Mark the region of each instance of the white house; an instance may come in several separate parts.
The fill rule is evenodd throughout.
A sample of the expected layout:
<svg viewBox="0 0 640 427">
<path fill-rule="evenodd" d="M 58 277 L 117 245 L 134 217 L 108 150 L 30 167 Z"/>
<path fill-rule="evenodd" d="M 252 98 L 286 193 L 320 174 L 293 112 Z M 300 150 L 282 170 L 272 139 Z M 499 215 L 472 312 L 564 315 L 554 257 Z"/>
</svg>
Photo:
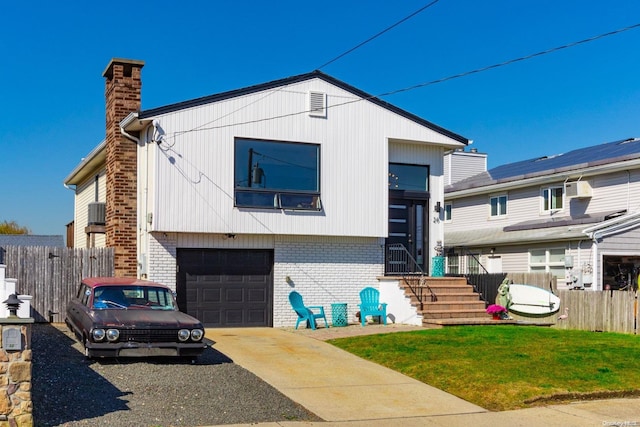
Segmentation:
<svg viewBox="0 0 640 427">
<path fill-rule="evenodd" d="M 636 283 L 640 266 L 640 138 L 631 138 L 544 157 L 503 165 L 457 181 L 445 187 L 445 242 L 448 252 L 448 273 L 465 272 L 482 268 L 467 255 L 472 253 L 489 272 L 550 272 L 558 277 L 558 288 L 617 289 Z M 445 161 L 454 164 L 453 168 L 478 167 L 478 163 L 468 164 L 468 156 L 462 158 L 459 150 L 447 154 Z"/>
<path fill-rule="evenodd" d="M 439 208 L 443 201 L 443 153 L 464 147 L 469 140 L 318 71 L 152 109 L 140 110 L 142 61 L 113 59 L 105 69 L 107 108 L 107 136 L 64 181 L 75 189 L 75 246 L 106 245 L 116 248 L 116 269 L 119 275 L 135 275 L 168 284 L 176 290 L 180 307 L 210 326 L 282 326 L 295 324 L 296 317 L 286 297 L 294 289 L 302 294 L 307 305 L 347 303 L 351 320 L 357 311 L 358 293 L 365 286 L 376 286 L 385 272 L 385 247 L 391 243 L 402 243 L 423 271 L 428 272 L 435 245 L 445 237 Z"/>
</svg>

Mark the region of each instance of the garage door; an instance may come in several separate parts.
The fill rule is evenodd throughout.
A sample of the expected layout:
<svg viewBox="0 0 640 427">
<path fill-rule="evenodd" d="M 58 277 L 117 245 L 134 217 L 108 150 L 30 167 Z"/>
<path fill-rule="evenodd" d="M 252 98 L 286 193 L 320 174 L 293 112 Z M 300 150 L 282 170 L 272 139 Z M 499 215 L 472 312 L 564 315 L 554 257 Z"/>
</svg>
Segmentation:
<svg viewBox="0 0 640 427">
<path fill-rule="evenodd" d="M 178 269 L 177 280 L 177 298 L 180 309 L 197 318 L 207 327 L 243 327 L 272 326 L 273 250 L 178 249 L 177 254 Z"/>
</svg>

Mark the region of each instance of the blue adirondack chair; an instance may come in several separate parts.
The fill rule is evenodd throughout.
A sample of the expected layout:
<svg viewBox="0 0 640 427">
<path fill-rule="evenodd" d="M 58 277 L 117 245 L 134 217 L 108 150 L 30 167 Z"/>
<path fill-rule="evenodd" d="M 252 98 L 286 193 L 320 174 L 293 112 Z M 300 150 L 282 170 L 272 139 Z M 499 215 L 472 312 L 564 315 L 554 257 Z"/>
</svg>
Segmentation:
<svg viewBox="0 0 640 427">
<path fill-rule="evenodd" d="M 365 326 L 366 322 L 366 316 L 373 316 L 380 317 L 384 325 L 386 325 L 386 309 L 387 303 L 379 303 L 379 292 L 376 288 L 368 287 L 360 291 L 360 296 L 361 304 L 359 304 L 360 312 L 360 317 L 362 326 Z"/>
<path fill-rule="evenodd" d="M 293 309 L 297 313 L 298 317 L 295 328 L 297 329 L 300 322 L 306 321 L 307 327 L 316 330 L 316 319 L 324 319 L 325 327 L 328 327 L 327 320 L 322 306 L 306 306 L 304 305 L 302 296 L 296 291 L 292 291 L 289 295 L 289 300 Z"/>
</svg>

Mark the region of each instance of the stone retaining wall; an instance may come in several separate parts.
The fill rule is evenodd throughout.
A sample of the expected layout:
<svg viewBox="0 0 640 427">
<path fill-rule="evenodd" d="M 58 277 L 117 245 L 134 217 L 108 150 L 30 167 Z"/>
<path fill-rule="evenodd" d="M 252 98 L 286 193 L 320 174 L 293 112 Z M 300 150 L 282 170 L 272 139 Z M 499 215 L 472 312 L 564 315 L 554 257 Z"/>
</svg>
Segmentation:
<svg viewBox="0 0 640 427">
<path fill-rule="evenodd" d="M 31 390 L 32 382 L 32 357 L 31 336 L 33 319 L 6 318 L 0 320 L 0 427 L 32 427 L 33 423 Z M 17 345 L 12 341 L 11 336 L 15 333 L 19 333 L 20 341 Z"/>
</svg>

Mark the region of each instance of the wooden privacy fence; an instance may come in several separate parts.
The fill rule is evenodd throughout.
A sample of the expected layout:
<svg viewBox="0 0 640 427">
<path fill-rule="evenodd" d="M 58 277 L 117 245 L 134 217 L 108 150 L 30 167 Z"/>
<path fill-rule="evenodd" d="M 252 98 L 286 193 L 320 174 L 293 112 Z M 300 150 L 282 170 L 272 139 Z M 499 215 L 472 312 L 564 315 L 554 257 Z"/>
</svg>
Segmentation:
<svg viewBox="0 0 640 427">
<path fill-rule="evenodd" d="M 551 272 L 537 272 L 533 273 L 507 273 L 507 277 L 515 284 L 526 284 L 542 288 L 554 292 L 557 290 L 557 279 Z"/>
<path fill-rule="evenodd" d="M 31 295 L 31 314 L 36 322 L 63 322 L 66 304 L 75 293 L 81 280 L 86 277 L 99 276 L 114 276 L 114 252 L 112 248 L 80 248 L 7 246 L 3 250 L 3 261 L 6 266 L 6 278 L 17 278 L 16 293 L 24 295 Z"/>
<path fill-rule="evenodd" d="M 560 310 L 554 317 L 564 314 L 565 307 L 569 309 L 567 318 L 563 320 L 557 320 L 555 326 L 564 329 L 574 329 L 594 331 L 627 333 L 636 334 L 638 326 L 638 301 L 635 293 L 624 291 L 589 291 L 561 290 L 558 294 L 561 300 Z"/>
</svg>

